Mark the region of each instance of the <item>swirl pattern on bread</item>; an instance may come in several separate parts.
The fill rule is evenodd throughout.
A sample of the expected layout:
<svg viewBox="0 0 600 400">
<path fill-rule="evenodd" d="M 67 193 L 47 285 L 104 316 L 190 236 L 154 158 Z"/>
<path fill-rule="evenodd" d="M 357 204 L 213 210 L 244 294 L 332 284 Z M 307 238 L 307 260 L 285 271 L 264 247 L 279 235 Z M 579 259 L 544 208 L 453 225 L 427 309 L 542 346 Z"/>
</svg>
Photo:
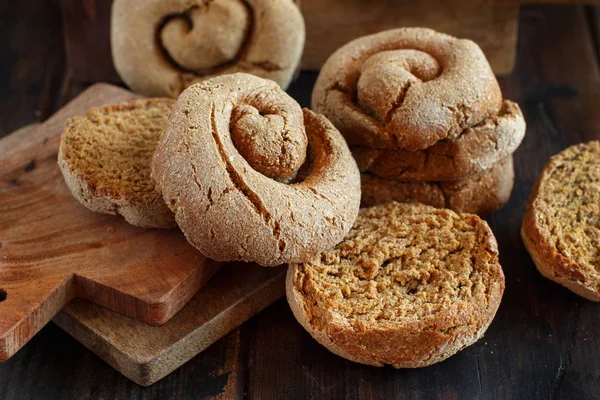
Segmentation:
<svg viewBox="0 0 600 400">
<path fill-rule="evenodd" d="M 245 71 L 275 81 L 285 89 L 290 84 L 302 54 L 305 36 L 304 23 L 300 10 L 292 0 L 215 0 L 211 1 L 195 0 L 149 0 L 145 1 L 129 0 L 115 0 L 112 7 L 111 46 L 115 67 L 120 76 L 132 89 L 145 95 L 177 97 L 184 89 L 192 84 L 219 75 Z"/>
<path fill-rule="evenodd" d="M 497 81 L 481 49 L 472 41 L 459 39 L 425 28 L 399 28 L 353 40 L 336 51 L 323 66 L 313 91 L 312 108 L 328 117 L 347 139 L 350 144 L 376 148 L 422 150 L 443 139 L 454 140 L 465 131 L 498 114 L 502 107 L 502 94 Z"/>
<path fill-rule="evenodd" d="M 360 178 L 357 166 L 343 138 L 327 119 L 308 110 L 304 110 L 273 82 L 242 73 L 218 77 L 192 86 L 183 92 L 176 103 L 171 119 L 158 144 L 152 163 L 153 180 L 174 213 L 179 226 L 192 244 L 209 258 L 225 261 L 242 260 L 270 266 L 307 259 L 339 242 L 350 228 L 358 212 L 360 200 Z"/>
</svg>

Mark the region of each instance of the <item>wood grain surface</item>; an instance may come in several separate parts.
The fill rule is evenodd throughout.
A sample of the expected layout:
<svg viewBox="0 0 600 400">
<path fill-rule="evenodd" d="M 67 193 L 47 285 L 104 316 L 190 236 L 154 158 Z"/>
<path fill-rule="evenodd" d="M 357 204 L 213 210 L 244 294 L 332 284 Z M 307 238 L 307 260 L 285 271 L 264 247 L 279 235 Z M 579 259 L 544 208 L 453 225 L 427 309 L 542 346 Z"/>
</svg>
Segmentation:
<svg viewBox="0 0 600 400">
<path fill-rule="evenodd" d="M 255 264 L 231 263 L 223 266 L 211 280 L 170 320 L 162 326 L 152 326 L 136 321 L 84 300 L 76 299 L 54 318 L 54 322 L 120 372 L 138 384 L 148 386 L 168 375 L 219 339 L 284 295 L 285 267 L 263 268 Z"/>
<path fill-rule="evenodd" d="M 538 274 L 518 235 L 525 204 L 534 180 L 549 157 L 570 144 L 600 137 L 600 86 L 597 11 L 594 6 L 570 5 L 535 5 L 522 7 L 520 14 L 517 59 L 513 73 L 500 79 L 505 96 L 519 102 L 529 125 L 525 140 L 515 155 L 516 181 L 512 197 L 505 207 L 488 219 L 498 239 L 502 264 L 506 274 L 507 288 L 497 316 L 483 339 L 444 362 L 424 369 L 406 370 L 367 367 L 344 360 L 330 353 L 311 338 L 294 319 L 284 299 L 278 301 L 154 385 L 143 388 L 126 378 L 53 324 L 48 325 L 11 359 L 0 365 L 0 399 L 232 399 L 569 399 L 580 400 L 600 398 L 600 332 L 598 304 L 584 300 Z M 82 89 L 68 77 L 61 52 L 60 8 L 51 1 L 22 0 L 0 4 L 0 94 L 0 136 L 31 122 L 42 120 Z M 303 73 L 289 91 L 302 105 L 308 106 L 315 73 Z"/>
<path fill-rule="evenodd" d="M 91 107 L 120 102 L 136 97 L 128 91 L 104 84 L 99 84 L 91 87 L 59 111 L 46 122 L 36 127 L 34 133 L 27 130 L 17 133 L 17 140 L 10 136 L 0 141 L 0 361 L 6 360 L 18 350 L 74 297 L 84 298 L 150 324 L 163 324 L 177 312 L 218 269 L 219 264 L 207 259 L 191 246 L 178 230 L 158 230 L 142 229 L 131 226 L 119 217 L 90 212 L 73 198 L 63 179 L 56 161 L 60 136 L 67 118 L 87 112 Z"/>
<path fill-rule="evenodd" d="M 496 74 L 506 74 L 511 72 L 515 63 L 519 5 L 515 2 L 511 3 L 482 2 L 475 7 L 472 2 L 460 2 L 432 0 L 415 2 L 391 0 L 382 0 L 371 2 L 360 0 L 302 0 L 301 6 L 306 24 L 306 43 L 302 61 L 302 68 L 308 70 L 318 70 L 335 50 L 355 38 L 393 28 L 416 26 L 428 27 L 454 36 L 473 40 L 482 48 Z"/>
</svg>

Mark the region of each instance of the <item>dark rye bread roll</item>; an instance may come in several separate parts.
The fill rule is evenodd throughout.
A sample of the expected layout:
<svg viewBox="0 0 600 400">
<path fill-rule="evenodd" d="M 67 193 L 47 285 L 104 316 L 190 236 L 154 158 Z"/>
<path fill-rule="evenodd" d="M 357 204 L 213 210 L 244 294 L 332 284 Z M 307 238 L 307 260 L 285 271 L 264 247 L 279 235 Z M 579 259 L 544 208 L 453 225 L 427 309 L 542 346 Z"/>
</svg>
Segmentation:
<svg viewBox="0 0 600 400">
<path fill-rule="evenodd" d="M 344 136 L 350 145 L 387 149 L 423 150 L 442 140 L 455 140 L 466 130 L 476 126 L 488 118 L 497 116 L 502 108 L 502 94 L 497 81 L 482 51 L 473 41 L 456 38 L 424 28 L 400 28 L 358 38 L 344 45 L 331 55 L 322 68 L 314 88 L 312 98 L 312 109 L 327 116 Z"/>
<path fill-rule="evenodd" d="M 288 87 L 298 66 L 304 45 L 305 35 L 304 21 L 298 6 L 291 0 L 115 0 L 112 7 L 111 26 L 111 47 L 115 68 L 125 83 L 137 92 L 150 96 L 176 97 L 188 86 L 216 76 L 238 72 L 245 72 L 276 81 L 284 89 Z"/>
<path fill-rule="evenodd" d="M 490 170 L 502 160 L 509 158 L 518 147 L 524 138 L 526 126 L 522 112 L 516 103 L 505 100 L 499 113 L 472 127 L 467 128 L 455 140 L 442 140 L 424 150 L 411 151 L 398 149 L 381 149 L 358 146 L 352 146 L 351 150 L 361 172 L 365 172 L 381 178 L 408 181 L 434 181 L 455 180 Z"/>
<path fill-rule="evenodd" d="M 569 147 L 551 158 L 545 166 L 533 188 L 526 209 L 521 232 L 524 243 L 540 273 L 546 277 L 568 288 L 580 296 L 593 301 L 600 301 L 600 140 Z"/>
<path fill-rule="evenodd" d="M 472 213 L 483 217 L 488 215 L 500 208 L 509 200 L 514 182 L 514 171 L 512 156 L 497 164 L 491 169 L 480 174 L 456 180 L 435 182 L 415 181 L 402 181 L 379 178 L 368 173 L 361 174 L 361 188 L 362 192 L 361 207 L 368 207 L 393 201 L 402 202 L 414 202 L 426 204 L 439 208 L 448 208 L 459 213 Z"/>
<path fill-rule="evenodd" d="M 160 139 L 152 163 L 152 179 L 176 216 L 177 223 L 189 241 L 206 256 L 219 261 L 252 261 L 264 266 L 275 266 L 283 263 L 304 261 L 338 243 L 352 226 L 360 204 L 360 179 L 357 166 L 342 136 L 327 119 L 308 110 L 304 110 L 274 82 L 246 74 L 239 73 L 218 77 L 189 87 L 179 97 L 168 125 Z M 303 166 L 302 178 L 293 180 Z"/>
<path fill-rule="evenodd" d="M 456 213 L 418 204 L 392 203 L 361 210 L 353 228 L 341 243 L 308 262 L 289 266 L 286 283 L 287 299 L 296 318 L 315 339 L 334 353 L 353 361 L 376 366 L 390 364 L 397 368 L 423 367 L 442 361 L 481 338 L 491 322 L 499 306 L 505 285 L 503 272 L 498 260 L 497 243 L 488 225 L 475 215 Z"/>
<path fill-rule="evenodd" d="M 79 116 L 69 119 L 62 135 L 58 157 L 58 162 L 66 183 L 76 199 L 92 211 L 123 216 L 130 224 L 142 227 L 171 228 L 176 226 L 174 216 L 164 202 L 160 193 L 155 190 L 150 178 L 150 162 L 160 136 L 167 123 L 174 101 L 169 99 L 144 99 L 121 104 L 106 106 L 90 110 L 85 116 Z"/>
</svg>

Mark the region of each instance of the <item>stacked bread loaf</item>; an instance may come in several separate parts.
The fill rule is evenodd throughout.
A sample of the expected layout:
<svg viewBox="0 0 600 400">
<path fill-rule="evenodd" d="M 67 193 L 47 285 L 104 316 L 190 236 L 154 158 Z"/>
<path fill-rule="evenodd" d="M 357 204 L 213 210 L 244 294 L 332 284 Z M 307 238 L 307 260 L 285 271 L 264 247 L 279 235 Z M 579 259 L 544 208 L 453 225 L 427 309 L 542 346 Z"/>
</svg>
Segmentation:
<svg viewBox="0 0 600 400">
<path fill-rule="evenodd" d="M 484 215 L 502 206 L 509 198 L 513 184 L 512 155 L 524 137 L 525 123 L 520 108 L 516 103 L 503 99 L 499 85 L 483 53 L 474 42 L 453 37 L 423 28 L 402 28 L 383 32 L 354 40 L 336 51 L 323 66 L 313 91 L 312 108 L 328 117 L 348 141 L 361 173 L 363 207 L 394 200 L 425 203 L 433 206 Z"/>
</svg>

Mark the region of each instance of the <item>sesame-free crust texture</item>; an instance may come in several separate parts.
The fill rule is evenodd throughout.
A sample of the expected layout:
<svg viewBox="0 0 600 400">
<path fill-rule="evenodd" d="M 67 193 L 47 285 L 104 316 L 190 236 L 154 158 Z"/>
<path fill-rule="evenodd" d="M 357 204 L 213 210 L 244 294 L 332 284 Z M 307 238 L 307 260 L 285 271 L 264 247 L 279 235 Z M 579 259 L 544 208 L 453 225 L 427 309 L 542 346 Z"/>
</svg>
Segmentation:
<svg viewBox="0 0 600 400">
<path fill-rule="evenodd" d="M 544 276 L 566 287 L 580 296 L 593 301 L 600 301 L 600 141 L 594 141 L 573 146 L 552 157 L 545 166 L 533 188 L 527 206 L 521 232 L 524 243 L 540 273 Z"/>
<path fill-rule="evenodd" d="M 353 228 L 338 246 L 315 257 L 310 262 L 289 265 L 286 283 L 287 299 L 296 318 L 315 339 L 334 353 L 353 361 L 376 366 L 390 364 L 397 368 L 423 367 L 442 361 L 481 338 L 495 315 L 504 290 L 504 275 L 498 260 L 497 243 L 488 225 L 475 215 L 456 213 L 418 204 L 392 203 L 361 210 Z"/>
<path fill-rule="evenodd" d="M 177 97 L 184 89 L 192 84 L 220 75 L 238 72 L 245 72 L 276 81 L 284 89 L 288 87 L 298 66 L 304 45 L 305 35 L 304 21 L 301 12 L 293 0 L 143 0 L 115 0 L 112 7 L 111 26 L 111 47 L 115 68 L 125 83 L 137 92 L 150 96 Z"/>
<path fill-rule="evenodd" d="M 458 138 L 465 130 L 476 126 L 488 118 L 498 115 L 502 108 L 502 94 L 497 81 L 481 49 L 473 41 L 460 39 L 425 28 L 400 28 L 358 38 L 346 44 L 331 55 L 322 68 L 315 85 L 312 97 L 312 108 L 330 119 L 351 145 L 385 149 L 423 150 L 444 139 L 451 140 Z"/>
<path fill-rule="evenodd" d="M 275 266 L 283 263 L 304 261 L 338 243 L 352 226 L 360 204 L 360 178 L 357 166 L 342 136 L 327 119 L 308 110 L 304 110 L 274 82 L 246 74 L 239 73 L 215 78 L 187 88 L 177 100 L 171 119 L 158 144 L 152 163 L 152 178 L 176 216 L 177 223 L 191 244 L 208 257 L 220 261 L 252 261 L 264 266 Z"/>
<path fill-rule="evenodd" d="M 431 182 L 419 181 L 401 181 L 379 178 L 367 173 L 361 173 L 361 188 L 362 192 L 361 207 L 367 207 L 392 201 L 403 202 L 414 202 L 426 204 L 439 208 L 448 208 L 459 213 L 472 213 L 483 217 L 490 214 L 503 206 L 510 198 L 514 182 L 514 170 L 512 156 L 500 162 L 491 169 L 480 174 L 461 179 L 450 181 Z"/>
<path fill-rule="evenodd" d="M 478 125 L 466 129 L 457 139 L 440 141 L 428 148 L 423 150 L 412 151 L 397 149 L 381 149 L 358 146 L 352 146 L 351 150 L 357 162 L 359 170 L 381 178 L 408 181 L 433 181 L 454 180 L 489 171 L 502 160 L 509 158 L 518 147 L 524 138 L 526 127 L 522 112 L 516 103 L 505 100 L 501 110 L 497 115 L 488 118 Z"/>
<path fill-rule="evenodd" d="M 160 193 L 155 190 L 150 178 L 150 162 L 157 143 L 175 102 L 170 99 L 143 99 L 120 104 L 91 109 L 85 116 L 77 116 L 68 120 L 61 138 L 58 156 L 58 163 L 68 187 L 76 199 L 91 211 L 123 216 L 128 223 L 141 227 L 158 228 L 172 228 L 176 226 L 174 216 L 164 202 Z"/>
</svg>

